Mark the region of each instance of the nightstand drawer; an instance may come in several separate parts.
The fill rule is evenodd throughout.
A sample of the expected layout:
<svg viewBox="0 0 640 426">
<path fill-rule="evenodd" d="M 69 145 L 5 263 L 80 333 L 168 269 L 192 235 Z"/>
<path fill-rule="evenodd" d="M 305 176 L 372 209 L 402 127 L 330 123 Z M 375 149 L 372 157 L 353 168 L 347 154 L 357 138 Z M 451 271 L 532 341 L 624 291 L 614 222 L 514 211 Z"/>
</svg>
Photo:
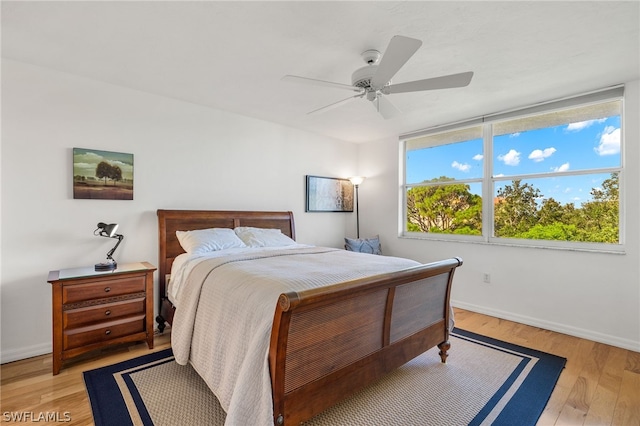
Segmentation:
<svg viewBox="0 0 640 426">
<path fill-rule="evenodd" d="M 144 296 L 122 301 L 121 301 L 67 310 L 63 312 L 63 329 L 75 328 L 82 325 L 94 323 L 111 321 L 118 318 L 132 315 L 145 313 L 145 297 Z"/>
<path fill-rule="evenodd" d="M 101 280 L 88 283 L 82 283 L 63 286 L 63 304 L 72 303 L 94 299 L 110 297 L 121 295 L 141 292 L 145 292 L 145 275 L 133 277 L 121 277 Z"/>
<path fill-rule="evenodd" d="M 117 338 L 145 331 L 145 315 L 138 315 L 136 316 L 123 318 L 123 319 L 97 325 L 65 330 L 63 346 L 65 350 L 97 343 L 103 342 Z"/>
</svg>

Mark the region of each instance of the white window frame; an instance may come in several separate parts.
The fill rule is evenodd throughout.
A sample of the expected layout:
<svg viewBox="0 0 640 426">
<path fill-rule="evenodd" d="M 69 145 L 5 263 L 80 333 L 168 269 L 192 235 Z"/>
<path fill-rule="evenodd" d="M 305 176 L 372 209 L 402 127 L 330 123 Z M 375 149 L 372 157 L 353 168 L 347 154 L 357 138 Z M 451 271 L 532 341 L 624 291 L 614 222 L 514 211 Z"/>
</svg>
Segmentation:
<svg viewBox="0 0 640 426">
<path fill-rule="evenodd" d="M 616 253 L 625 253 L 624 231 L 625 227 L 625 189 L 624 98 L 624 86 L 621 85 L 577 96 L 556 100 L 516 110 L 508 111 L 401 135 L 399 147 L 400 166 L 399 181 L 399 237 L 403 238 L 461 242 L 513 246 Z M 494 237 L 494 222 L 493 201 L 496 183 L 507 181 L 546 178 L 595 173 L 617 173 L 619 188 L 619 244 L 605 243 L 591 243 Z M 493 124 L 499 122 L 531 115 L 537 115 L 564 109 L 573 108 L 608 101 L 621 101 L 621 119 L 620 166 L 574 171 L 568 173 L 554 172 L 539 174 L 493 177 Z M 414 183 L 408 184 L 406 178 L 407 141 L 417 138 L 479 125 L 483 126 L 483 153 L 484 167 L 482 181 L 482 235 L 478 236 L 437 233 L 407 232 L 407 201 L 406 196 L 408 188 L 418 186 Z M 455 183 L 468 183 L 462 179 Z M 478 179 L 471 179 L 474 183 Z"/>
</svg>

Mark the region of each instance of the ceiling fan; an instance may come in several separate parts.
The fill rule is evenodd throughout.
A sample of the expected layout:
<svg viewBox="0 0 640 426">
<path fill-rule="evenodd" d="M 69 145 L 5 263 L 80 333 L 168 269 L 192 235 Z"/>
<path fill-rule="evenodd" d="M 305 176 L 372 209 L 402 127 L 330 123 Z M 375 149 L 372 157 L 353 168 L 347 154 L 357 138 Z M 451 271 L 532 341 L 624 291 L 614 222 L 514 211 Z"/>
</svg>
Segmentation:
<svg viewBox="0 0 640 426">
<path fill-rule="evenodd" d="M 399 35 L 395 35 L 390 42 L 383 56 L 378 50 L 367 50 L 361 54 L 367 65 L 356 70 L 352 75 L 352 84 L 350 85 L 291 75 L 284 76 L 282 80 L 287 81 L 349 90 L 357 93 L 350 97 L 312 111 L 306 114 L 320 113 L 336 107 L 357 98 L 365 98 L 373 103 L 379 113 L 386 119 L 392 118 L 400 112 L 394 104 L 387 99 L 386 95 L 410 92 L 451 88 L 464 87 L 469 84 L 473 76 L 473 72 L 466 72 L 419 80 L 396 84 L 391 84 L 391 79 L 417 51 L 423 43 L 419 40 Z"/>
</svg>

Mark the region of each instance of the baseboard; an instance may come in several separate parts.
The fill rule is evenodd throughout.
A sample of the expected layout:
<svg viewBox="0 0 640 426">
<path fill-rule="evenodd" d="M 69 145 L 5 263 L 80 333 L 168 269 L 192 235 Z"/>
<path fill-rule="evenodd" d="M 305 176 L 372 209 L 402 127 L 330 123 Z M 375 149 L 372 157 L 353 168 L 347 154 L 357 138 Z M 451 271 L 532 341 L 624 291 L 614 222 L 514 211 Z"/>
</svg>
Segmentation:
<svg viewBox="0 0 640 426">
<path fill-rule="evenodd" d="M 0 354 L 0 364 L 21 360 L 50 353 L 52 352 L 52 348 L 51 343 L 45 343 L 41 344 L 12 350 L 3 350 Z"/>
<path fill-rule="evenodd" d="M 515 313 L 498 310 L 454 300 L 450 301 L 454 307 L 471 311 L 495 317 L 549 330 L 581 338 L 590 340 L 633 351 L 640 352 L 640 341 L 635 341 L 628 339 L 618 338 L 613 336 L 563 324 L 532 317 L 520 315 Z"/>
</svg>

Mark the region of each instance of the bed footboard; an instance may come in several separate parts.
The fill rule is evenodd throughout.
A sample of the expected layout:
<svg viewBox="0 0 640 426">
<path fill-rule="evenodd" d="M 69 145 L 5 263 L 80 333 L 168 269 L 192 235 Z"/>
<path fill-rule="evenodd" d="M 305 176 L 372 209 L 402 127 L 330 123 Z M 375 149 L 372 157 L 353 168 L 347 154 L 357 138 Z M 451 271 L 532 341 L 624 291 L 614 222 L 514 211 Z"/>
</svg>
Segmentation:
<svg viewBox="0 0 640 426">
<path fill-rule="evenodd" d="M 279 425 L 292 425 L 307 420 L 373 382 L 427 350 L 438 345 L 442 362 L 447 358 L 450 314 L 449 299 L 454 270 L 463 263 L 458 257 L 400 271 L 346 282 L 327 287 L 299 292 L 281 294 L 275 313 L 269 353 L 274 407 L 274 424 Z"/>
</svg>

